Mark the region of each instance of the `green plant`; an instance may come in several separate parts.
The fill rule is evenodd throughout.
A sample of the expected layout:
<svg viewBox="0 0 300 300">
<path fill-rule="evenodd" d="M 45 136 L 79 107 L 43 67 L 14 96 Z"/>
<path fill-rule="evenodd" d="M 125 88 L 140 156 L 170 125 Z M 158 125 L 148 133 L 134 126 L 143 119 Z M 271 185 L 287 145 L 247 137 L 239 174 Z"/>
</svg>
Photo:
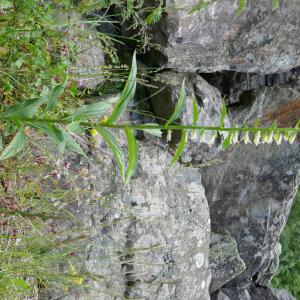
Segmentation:
<svg viewBox="0 0 300 300">
<path fill-rule="evenodd" d="M 253 140 L 256 145 L 260 143 L 270 143 L 274 141 L 279 145 L 283 139 L 293 144 L 300 130 L 300 119 L 294 128 L 278 128 L 274 126 L 267 128 L 263 128 L 259 127 L 259 122 L 253 127 L 240 127 L 228 128 L 224 127 L 224 119 L 227 113 L 225 104 L 223 103 L 221 115 L 220 126 L 214 127 L 198 126 L 196 119 L 198 115 L 197 106 L 193 105 L 194 111 L 194 119 L 192 125 L 179 125 L 173 122 L 179 117 L 185 106 L 185 85 L 183 81 L 178 103 L 176 105 L 174 111 L 169 120 L 166 120 L 165 125 L 147 124 L 136 125 L 128 124 L 120 124 L 116 123 L 117 119 L 123 114 L 129 102 L 133 97 L 135 93 L 137 68 L 135 54 L 134 54 L 130 73 L 122 93 L 117 101 L 113 106 L 113 101 L 101 101 L 95 104 L 86 105 L 73 113 L 60 118 L 48 118 L 44 117 L 48 109 L 49 103 L 55 103 L 55 99 L 42 97 L 34 99 L 9 107 L 0 114 L 0 120 L 5 123 L 17 128 L 17 132 L 13 139 L 0 156 L 0 160 L 6 159 L 21 151 L 26 145 L 26 136 L 25 131 L 26 127 L 36 128 L 48 136 L 58 147 L 61 152 L 67 149 L 87 157 L 79 144 L 73 139 L 72 133 L 83 132 L 87 129 L 94 129 L 104 138 L 112 150 L 118 162 L 125 183 L 127 183 L 134 172 L 136 166 L 137 154 L 138 151 L 133 132 L 134 129 L 153 131 L 157 136 L 157 131 L 165 130 L 169 131 L 176 130 L 182 130 L 183 132 L 181 140 L 172 163 L 178 159 L 182 152 L 186 143 L 189 132 L 191 130 L 202 135 L 207 131 L 213 132 L 212 139 L 215 139 L 221 133 L 227 135 L 223 143 L 223 147 L 227 148 L 230 144 L 234 144 L 238 142 L 240 134 L 243 134 L 243 139 L 245 143 L 251 142 L 250 135 L 253 135 Z M 109 129 L 115 128 L 124 130 L 127 136 L 129 148 L 127 170 L 125 173 L 125 156 L 121 147 L 115 138 L 104 128 Z M 112 106 L 113 110 L 109 117 L 101 121 L 92 121 L 96 118 L 103 117 Z M 39 110 L 47 101 L 49 102 L 44 109 Z M 51 95 L 57 95 L 52 90 Z"/>
<path fill-rule="evenodd" d="M 300 288 L 299 284 L 300 280 L 300 240 L 299 236 L 300 226 L 300 191 L 299 191 L 294 201 L 288 221 L 283 231 L 280 242 L 282 246 L 282 252 L 280 257 L 280 261 L 279 268 L 276 275 L 273 279 L 271 284 L 275 287 L 287 289 L 290 292 L 298 299 L 300 298 Z"/>
</svg>

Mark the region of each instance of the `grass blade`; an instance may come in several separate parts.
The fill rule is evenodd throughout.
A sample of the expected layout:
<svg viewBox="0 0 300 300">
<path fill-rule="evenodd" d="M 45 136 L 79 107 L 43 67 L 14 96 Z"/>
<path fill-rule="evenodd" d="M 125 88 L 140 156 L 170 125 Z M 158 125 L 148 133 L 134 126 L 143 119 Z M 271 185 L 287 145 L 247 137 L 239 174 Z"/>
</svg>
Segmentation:
<svg viewBox="0 0 300 300">
<path fill-rule="evenodd" d="M 125 110 L 129 101 L 132 99 L 135 93 L 136 87 L 137 64 L 136 61 L 136 53 L 134 53 L 132 61 L 132 65 L 130 73 L 124 88 L 121 95 L 116 104 L 112 113 L 108 119 L 106 123 L 110 124 L 116 121 L 116 120 Z"/>
<path fill-rule="evenodd" d="M 13 156 L 19 152 L 25 147 L 26 143 L 26 136 L 25 136 L 23 128 L 21 128 L 10 143 L 6 148 L 0 157 L 0 160 L 4 160 L 9 158 Z"/>
<path fill-rule="evenodd" d="M 197 125 L 199 117 L 198 104 L 196 99 L 194 97 L 193 100 L 193 121 L 192 125 L 195 126 Z"/>
<path fill-rule="evenodd" d="M 112 152 L 118 164 L 120 171 L 121 174 L 124 180 L 125 180 L 125 156 L 123 151 L 119 143 L 116 139 L 111 132 L 106 129 L 102 127 L 97 127 L 96 129 L 98 132 L 103 138 L 108 145 Z"/>
<path fill-rule="evenodd" d="M 182 133 L 180 142 L 178 147 L 175 153 L 173 158 L 170 163 L 170 165 L 172 165 L 176 163 L 183 151 L 187 141 L 188 131 L 189 130 L 183 129 L 182 128 Z"/>
<path fill-rule="evenodd" d="M 65 118 L 65 120 L 74 121 L 82 121 L 82 120 L 94 117 L 100 117 L 106 114 L 107 112 L 117 100 L 115 96 L 113 98 L 103 101 L 99 101 L 99 102 L 86 105 L 80 108 L 71 115 Z"/>
<path fill-rule="evenodd" d="M 247 0 L 239 0 L 239 4 L 236 14 L 238 16 L 240 16 L 243 11 L 245 10 L 247 2 Z"/>
<path fill-rule="evenodd" d="M 222 99 L 222 103 L 221 114 L 220 124 L 219 127 L 224 127 L 224 122 L 225 118 L 227 115 L 228 114 L 226 105 L 224 99 Z"/>
<path fill-rule="evenodd" d="M 124 130 L 127 137 L 128 145 L 128 163 L 125 178 L 125 184 L 126 186 L 133 175 L 134 175 L 136 170 L 138 159 L 138 148 L 137 143 L 135 138 L 133 129 L 126 127 Z"/>
<path fill-rule="evenodd" d="M 176 105 L 173 113 L 167 122 L 166 125 L 167 126 L 169 125 L 179 117 L 184 108 L 186 96 L 185 85 L 185 80 L 184 78 L 182 85 L 180 93 L 179 99 Z"/>
</svg>

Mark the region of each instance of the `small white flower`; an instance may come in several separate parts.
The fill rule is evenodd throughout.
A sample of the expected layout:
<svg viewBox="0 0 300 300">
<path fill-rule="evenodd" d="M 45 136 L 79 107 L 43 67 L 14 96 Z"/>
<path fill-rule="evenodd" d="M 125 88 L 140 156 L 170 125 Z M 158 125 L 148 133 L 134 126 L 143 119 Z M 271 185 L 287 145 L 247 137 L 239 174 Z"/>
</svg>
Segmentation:
<svg viewBox="0 0 300 300">
<path fill-rule="evenodd" d="M 196 140 L 197 136 L 197 134 L 195 130 L 193 130 L 191 134 L 191 138 L 192 140 Z"/>
<path fill-rule="evenodd" d="M 230 141 L 231 144 L 236 144 L 238 141 L 239 133 L 237 130 L 235 131 L 234 132 L 231 136 Z"/>
<path fill-rule="evenodd" d="M 290 133 L 290 135 L 288 141 L 290 144 L 294 143 L 297 137 L 297 132 L 294 132 Z"/>
<path fill-rule="evenodd" d="M 168 130 L 167 133 L 167 142 L 170 142 L 171 140 L 172 134 L 171 130 Z"/>
<path fill-rule="evenodd" d="M 254 136 L 254 143 L 257 147 L 258 144 L 260 144 L 261 132 L 259 131 L 257 131 Z"/>
<path fill-rule="evenodd" d="M 283 134 L 281 132 L 277 131 L 274 135 L 274 139 L 277 145 L 280 145 L 282 141 L 283 137 Z"/>
<path fill-rule="evenodd" d="M 245 144 L 251 143 L 250 137 L 249 136 L 249 132 L 247 131 L 245 131 L 243 136 L 243 140 Z"/>
<path fill-rule="evenodd" d="M 217 138 L 217 132 L 216 132 L 212 133 L 212 134 L 208 143 L 209 144 L 213 144 L 214 143 L 216 138 Z"/>
<path fill-rule="evenodd" d="M 270 144 L 273 142 L 274 133 L 275 132 L 271 131 L 267 133 L 266 141 L 269 145 Z"/>
</svg>

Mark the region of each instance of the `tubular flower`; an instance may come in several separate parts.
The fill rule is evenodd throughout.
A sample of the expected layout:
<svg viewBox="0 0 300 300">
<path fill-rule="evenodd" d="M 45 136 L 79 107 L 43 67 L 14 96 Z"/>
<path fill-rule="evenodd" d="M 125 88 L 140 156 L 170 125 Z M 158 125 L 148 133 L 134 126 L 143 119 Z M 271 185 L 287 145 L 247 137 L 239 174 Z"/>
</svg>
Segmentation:
<svg viewBox="0 0 300 300">
<path fill-rule="evenodd" d="M 256 146 L 260 143 L 261 133 L 260 131 L 257 131 L 254 136 L 254 142 Z"/>
<path fill-rule="evenodd" d="M 231 144 L 236 144 L 238 141 L 239 133 L 237 130 L 235 131 L 234 132 L 231 136 L 230 141 Z"/>
<path fill-rule="evenodd" d="M 273 142 L 274 132 L 273 131 L 269 131 L 267 134 L 266 141 L 269 145 L 270 144 Z"/>
<path fill-rule="evenodd" d="M 249 132 L 247 131 L 245 131 L 243 136 L 243 140 L 245 144 L 251 143 L 250 137 L 249 136 Z"/>
<path fill-rule="evenodd" d="M 294 143 L 297 137 L 297 132 L 293 132 L 291 133 L 290 133 L 288 141 L 290 144 Z"/>
<path fill-rule="evenodd" d="M 274 139 L 277 145 L 280 145 L 282 141 L 283 137 L 283 134 L 281 132 L 277 131 L 274 135 Z"/>
</svg>

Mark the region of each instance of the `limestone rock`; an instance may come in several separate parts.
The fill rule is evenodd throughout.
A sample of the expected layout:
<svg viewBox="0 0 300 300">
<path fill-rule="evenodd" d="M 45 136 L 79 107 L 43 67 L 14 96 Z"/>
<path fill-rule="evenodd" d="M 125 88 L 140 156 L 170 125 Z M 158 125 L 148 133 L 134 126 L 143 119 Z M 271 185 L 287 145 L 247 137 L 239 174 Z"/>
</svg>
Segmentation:
<svg viewBox="0 0 300 300">
<path fill-rule="evenodd" d="M 104 75 L 105 55 L 104 48 L 99 38 L 99 33 L 84 21 L 81 15 L 73 12 L 72 14 L 62 16 L 62 20 L 71 24 L 70 25 L 67 32 L 70 42 L 74 44 L 74 48 L 76 53 L 76 63 L 70 68 L 71 74 L 73 72 L 79 88 L 86 88 L 92 90 L 96 90 L 97 86 L 104 81 Z"/>
<path fill-rule="evenodd" d="M 219 166 L 212 166 L 208 169 L 202 171 L 203 179 L 210 208 L 212 223 L 212 228 L 220 228 L 228 230 L 236 240 L 239 252 L 246 265 L 246 270 L 239 276 L 226 285 L 228 287 L 245 288 L 252 282 L 265 287 L 270 281 L 276 269 L 278 262 L 279 249 L 278 242 L 281 231 L 287 220 L 292 202 L 299 185 L 300 175 L 300 152 L 299 142 L 291 144 L 284 142 L 279 146 L 274 143 L 270 145 L 265 144 L 256 146 L 240 144 L 234 146 L 220 156 L 225 163 Z M 293 126 L 299 117 L 299 110 L 296 109 L 299 103 L 299 83 L 288 86 L 268 87 L 255 91 L 251 100 L 232 107 L 230 111 L 230 121 L 235 124 L 253 124 L 257 117 L 263 120 L 262 127 L 276 120 L 279 126 L 286 127 Z"/>
<path fill-rule="evenodd" d="M 185 108 L 177 123 L 185 125 L 192 124 L 193 120 L 193 98 L 197 103 L 197 107 L 199 114 L 197 125 L 202 126 L 219 126 L 221 117 L 221 113 L 222 99 L 219 91 L 208 83 L 198 74 L 191 74 L 177 73 L 170 71 L 165 71 L 157 76 L 154 80 L 153 84 L 157 85 L 157 89 L 150 89 L 151 98 L 151 102 L 155 116 L 158 118 L 157 121 L 163 124 L 169 119 L 173 112 L 179 97 L 182 83 L 185 77 L 186 95 L 186 99 Z M 187 145 L 183 157 L 183 162 L 202 162 L 213 158 L 219 150 L 218 147 L 219 143 L 218 139 L 212 140 L 213 136 L 212 132 L 205 132 L 201 134 L 198 132 L 194 137 L 192 132 Z M 172 141 L 175 145 L 180 139 L 180 132 L 174 131 L 172 135 Z M 225 117 L 225 126 L 229 126 L 229 121 Z"/>
<path fill-rule="evenodd" d="M 239 0 L 231 0 L 213 1 L 207 8 L 195 13 L 188 13 L 199 2 L 196 0 L 166 0 L 167 11 L 160 23 L 153 28 L 154 40 L 165 48 L 165 54 L 168 61 L 166 65 L 168 67 L 186 71 L 214 72 L 224 70 L 232 70 L 244 72 L 275 73 L 279 71 L 288 70 L 300 65 L 299 47 L 300 39 L 299 34 L 300 26 L 299 18 L 300 4 L 299 0 L 281 1 L 278 9 L 274 10 L 272 6 L 272 1 L 267 0 L 255 1 L 247 1 L 246 9 L 238 17 L 237 12 Z M 175 6 L 180 9 L 175 10 L 171 8 Z"/>
<path fill-rule="evenodd" d="M 238 252 L 236 241 L 227 233 L 222 234 L 211 232 L 210 242 L 209 261 L 212 274 L 212 278 L 210 288 L 210 293 L 213 293 L 219 289 L 228 282 L 242 273 L 246 269 L 245 265 Z"/>
<path fill-rule="evenodd" d="M 222 289 L 214 295 L 213 295 L 211 299 L 214 300 L 270 300 L 296 300 L 295 298 L 288 294 L 285 290 L 281 290 L 269 288 L 252 286 L 247 289 L 241 290 L 232 288 L 232 289 L 226 288 L 228 289 Z"/>
<path fill-rule="evenodd" d="M 210 223 L 208 207 L 199 172 L 195 169 L 184 169 L 178 164 L 173 168 L 169 168 L 167 164 L 171 157 L 158 140 L 146 140 L 140 144 L 138 172 L 126 188 L 118 175 L 116 177 L 116 167 L 112 160 L 112 155 L 101 138 L 96 142 L 98 162 L 95 156 L 95 164 L 89 167 L 89 176 L 83 180 L 87 189 L 93 188 L 93 193 L 86 199 L 82 200 L 77 215 L 83 223 L 89 226 L 93 233 L 92 238 L 92 243 L 86 247 L 86 254 L 82 269 L 90 274 L 90 278 L 99 278 L 90 282 L 92 287 L 86 291 L 88 299 L 102 300 L 132 298 L 155 299 L 209 299 L 210 272 L 208 262 Z M 66 299 L 73 299 L 72 293 Z"/>
</svg>

